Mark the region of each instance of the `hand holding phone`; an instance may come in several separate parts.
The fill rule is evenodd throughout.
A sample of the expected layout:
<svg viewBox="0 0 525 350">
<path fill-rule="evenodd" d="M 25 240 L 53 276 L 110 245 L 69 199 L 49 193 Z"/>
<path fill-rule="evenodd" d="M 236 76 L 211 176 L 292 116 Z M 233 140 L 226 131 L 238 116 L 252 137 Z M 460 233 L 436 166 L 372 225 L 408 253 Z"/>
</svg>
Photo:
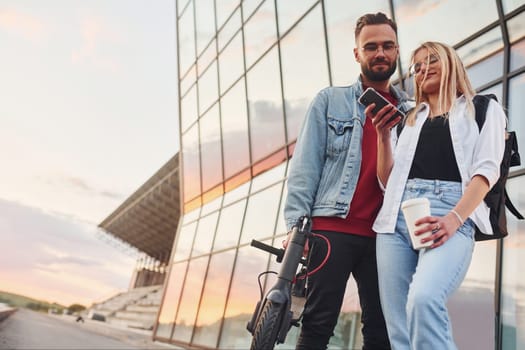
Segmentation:
<svg viewBox="0 0 525 350">
<path fill-rule="evenodd" d="M 374 115 L 378 113 L 382 108 L 391 103 L 382 96 L 373 88 L 369 87 L 363 93 L 359 98 L 358 102 L 365 106 L 368 106 L 374 102 L 375 106 L 372 111 Z M 389 123 L 395 119 L 400 116 L 402 121 L 405 117 L 405 114 L 398 109 L 394 105 L 395 112 L 393 116 L 389 119 L 387 123 Z"/>
</svg>

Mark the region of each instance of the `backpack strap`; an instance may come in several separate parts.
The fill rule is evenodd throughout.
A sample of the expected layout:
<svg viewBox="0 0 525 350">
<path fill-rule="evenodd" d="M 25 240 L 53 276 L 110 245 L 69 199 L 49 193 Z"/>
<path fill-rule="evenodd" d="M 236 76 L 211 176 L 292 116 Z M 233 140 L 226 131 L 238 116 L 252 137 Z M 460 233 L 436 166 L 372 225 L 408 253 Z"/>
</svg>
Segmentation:
<svg viewBox="0 0 525 350">
<path fill-rule="evenodd" d="M 510 197 L 508 195 L 506 188 L 504 189 L 505 201 L 505 205 L 510 212 L 518 219 L 521 220 L 525 219 L 523 216 L 513 204 L 511 201 Z"/>
<path fill-rule="evenodd" d="M 473 103 L 475 108 L 475 118 L 478 125 L 479 130 L 481 130 L 484 124 L 486 117 L 486 113 L 491 99 L 497 101 L 497 97 L 493 94 L 488 94 L 484 95 L 475 95 L 473 99 Z"/>
</svg>

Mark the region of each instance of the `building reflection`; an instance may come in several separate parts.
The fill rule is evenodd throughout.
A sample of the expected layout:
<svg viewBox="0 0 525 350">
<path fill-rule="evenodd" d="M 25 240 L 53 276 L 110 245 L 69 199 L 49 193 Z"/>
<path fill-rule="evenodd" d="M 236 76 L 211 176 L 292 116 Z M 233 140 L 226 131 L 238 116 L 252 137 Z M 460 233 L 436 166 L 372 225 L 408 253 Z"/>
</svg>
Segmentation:
<svg viewBox="0 0 525 350">
<path fill-rule="evenodd" d="M 285 231 L 282 210 L 287 169 L 299 128 L 311 100 L 318 90 L 329 85 L 347 85 L 358 77 L 359 67 L 353 57 L 353 26 L 357 18 L 365 12 L 383 11 L 396 19 L 399 28 L 400 60 L 395 76 L 396 83 L 411 92 L 412 85 L 406 74 L 410 52 L 422 41 L 439 40 L 455 46 L 468 67 L 469 75 L 477 90 L 496 94 L 508 112 L 509 127 L 517 132 L 520 147 L 525 154 L 525 99 L 525 3 L 513 0 L 482 0 L 417 2 L 413 0 L 352 2 L 344 0 L 177 0 L 177 11 L 180 124 L 183 213 L 176 235 L 164 296 L 154 336 L 159 341 L 204 348 L 246 349 L 251 341 L 246 325 L 260 296 L 257 274 L 267 270 L 278 270 L 278 265 L 269 255 L 249 246 L 251 239 L 258 239 L 279 247 Z M 510 235 L 502 244 L 492 241 L 477 243 L 471 266 L 463 284 L 449 302 L 455 337 L 460 349 L 495 349 L 500 342 L 503 349 L 525 349 L 524 283 L 520 268 L 524 265 L 524 224 L 509 216 Z M 355 286 L 350 280 L 341 314 L 330 347 L 346 349 L 360 348 L 362 343 L 359 302 Z M 524 167 L 513 170 L 508 188 L 514 202 L 521 211 L 525 211 Z M 294 327 L 281 348 L 293 347 L 299 331 Z M 275 277 L 269 275 L 262 278 L 263 289 L 268 289 Z"/>
</svg>

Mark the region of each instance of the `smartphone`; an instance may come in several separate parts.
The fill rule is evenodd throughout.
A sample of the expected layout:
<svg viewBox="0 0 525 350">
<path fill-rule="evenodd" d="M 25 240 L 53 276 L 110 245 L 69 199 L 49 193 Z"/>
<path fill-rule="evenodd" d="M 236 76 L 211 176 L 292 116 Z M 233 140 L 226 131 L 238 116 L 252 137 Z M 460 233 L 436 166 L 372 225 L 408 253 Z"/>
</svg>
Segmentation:
<svg viewBox="0 0 525 350">
<path fill-rule="evenodd" d="M 365 106 L 375 103 L 375 107 L 372 111 L 373 114 L 375 114 L 381 109 L 385 106 L 391 103 L 382 96 L 373 88 L 369 87 L 363 93 L 359 98 L 358 102 Z M 401 122 L 405 118 L 405 114 L 399 110 L 400 109 L 395 108 L 395 114 L 390 118 L 389 122 L 395 119 L 399 116 L 401 117 Z"/>
</svg>

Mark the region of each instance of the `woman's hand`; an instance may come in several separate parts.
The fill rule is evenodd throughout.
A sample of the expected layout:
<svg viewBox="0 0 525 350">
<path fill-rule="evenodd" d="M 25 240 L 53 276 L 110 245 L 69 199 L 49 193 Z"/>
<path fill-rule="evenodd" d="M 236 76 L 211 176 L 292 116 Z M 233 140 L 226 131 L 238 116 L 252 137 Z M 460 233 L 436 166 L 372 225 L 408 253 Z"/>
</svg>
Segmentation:
<svg viewBox="0 0 525 350">
<path fill-rule="evenodd" d="M 390 130 L 399 122 L 401 118 L 399 116 L 392 120 L 390 120 L 396 112 L 396 108 L 391 104 L 387 105 L 378 111 L 378 113 L 374 115 L 372 112 L 375 107 L 375 104 L 371 104 L 364 110 L 366 117 L 371 119 L 373 124 L 376 129 L 378 137 L 382 138 L 385 142 L 390 139 Z"/>
<path fill-rule="evenodd" d="M 425 243 L 431 241 L 435 241 L 429 248 L 436 248 L 444 244 L 458 230 L 461 225 L 456 216 L 451 211 L 443 217 L 427 216 L 416 221 L 415 226 L 422 225 L 422 227 L 414 232 L 416 236 L 431 231 L 431 236 L 421 239 L 421 243 Z"/>
</svg>

